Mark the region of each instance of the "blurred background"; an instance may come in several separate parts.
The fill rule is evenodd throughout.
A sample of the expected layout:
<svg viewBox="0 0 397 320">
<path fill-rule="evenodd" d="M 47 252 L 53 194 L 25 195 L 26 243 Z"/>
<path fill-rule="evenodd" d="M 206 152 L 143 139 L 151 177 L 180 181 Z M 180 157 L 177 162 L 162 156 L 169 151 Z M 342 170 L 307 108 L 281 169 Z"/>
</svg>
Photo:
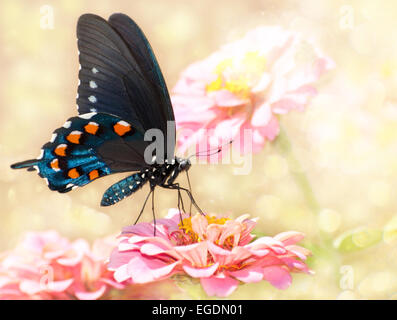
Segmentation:
<svg viewBox="0 0 397 320">
<path fill-rule="evenodd" d="M 147 193 L 146 189 L 112 207 L 104 208 L 99 206 L 103 192 L 124 175 L 109 176 L 66 194 L 59 194 L 48 189 L 45 182 L 34 173 L 10 170 L 11 163 L 38 156 L 41 146 L 50 139 L 52 131 L 76 113 L 75 99 L 78 80 L 78 57 L 75 30 L 78 17 L 87 11 L 107 18 L 114 12 L 125 12 L 141 26 L 151 43 L 170 89 L 176 82 L 181 71 L 192 62 L 206 57 L 225 43 L 237 39 L 250 29 L 259 25 L 280 25 L 311 37 L 336 64 L 336 68 L 323 77 L 317 87 L 319 92 L 304 113 L 292 112 L 282 118 L 282 124 L 292 143 L 292 152 L 300 165 L 284 156 L 277 143 L 268 144 L 261 153 L 254 155 L 251 175 L 235 176 L 231 165 L 197 165 L 190 170 L 195 198 L 205 211 L 236 216 L 246 213 L 260 218 L 256 229 L 259 234 L 273 235 L 290 229 L 306 233 L 304 245 L 315 253 L 308 264 L 317 273 L 313 276 L 294 274 L 292 287 L 282 292 L 263 282 L 241 286 L 230 299 L 397 299 L 397 35 L 394 31 L 397 19 L 397 3 L 390 1 L 245 0 L 241 1 L 219 0 L 186 1 L 182 0 L 107 1 L 99 0 L 71 1 L 1 0 L 0 8 L 0 250 L 13 248 L 25 231 L 55 229 L 72 239 L 81 237 L 91 240 L 119 232 L 123 226 L 131 224 L 139 211 Z M 156 210 L 159 217 L 177 204 L 176 193 L 160 189 L 156 195 Z M 319 206 L 314 209 L 310 205 L 296 182 L 305 174 Z M 151 221 L 151 211 L 148 207 L 141 221 Z M 48 13 L 53 14 L 53 20 L 46 20 Z M 183 176 L 179 182 L 187 184 Z"/>
</svg>

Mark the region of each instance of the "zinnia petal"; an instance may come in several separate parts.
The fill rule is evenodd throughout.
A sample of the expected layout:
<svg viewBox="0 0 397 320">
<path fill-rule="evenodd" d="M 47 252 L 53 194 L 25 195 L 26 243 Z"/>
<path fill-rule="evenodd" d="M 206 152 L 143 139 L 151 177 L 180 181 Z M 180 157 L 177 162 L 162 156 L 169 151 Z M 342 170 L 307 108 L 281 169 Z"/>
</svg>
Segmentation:
<svg viewBox="0 0 397 320">
<path fill-rule="evenodd" d="M 238 281 L 232 278 L 222 275 L 218 275 L 220 276 L 215 276 L 207 278 L 201 278 L 200 281 L 203 288 L 207 295 L 212 296 L 222 297 L 226 297 L 233 293 L 235 289 L 236 289 L 238 285 Z"/>
<path fill-rule="evenodd" d="M 213 275 L 217 269 L 219 265 L 220 264 L 216 263 L 206 268 L 198 268 L 187 265 L 183 265 L 182 267 L 185 272 L 189 275 L 195 278 L 205 278 L 209 277 Z"/>
<path fill-rule="evenodd" d="M 101 285 L 97 290 L 93 291 L 76 291 L 75 293 L 77 298 L 81 300 L 96 300 L 103 296 L 107 288 L 107 286 L 105 285 Z"/>
<path fill-rule="evenodd" d="M 142 256 L 137 256 L 129 261 L 126 272 L 130 277 L 133 283 L 145 283 L 154 281 L 162 278 L 170 274 L 174 268 L 179 262 L 178 261 L 173 263 L 167 264 L 158 259 L 146 258 Z"/>
<path fill-rule="evenodd" d="M 263 271 L 261 267 L 249 267 L 239 270 L 231 272 L 229 271 L 228 273 L 235 278 L 243 282 L 249 283 L 256 282 L 263 280 Z"/>
<path fill-rule="evenodd" d="M 265 267 L 263 270 L 263 276 L 265 280 L 266 280 L 275 287 L 279 289 L 287 289 L 290 285 L 292 281 L 292 278 L 289 272 L 282 267 L 278 266 L 268 266 L 270 267 Z"/>
</svg>

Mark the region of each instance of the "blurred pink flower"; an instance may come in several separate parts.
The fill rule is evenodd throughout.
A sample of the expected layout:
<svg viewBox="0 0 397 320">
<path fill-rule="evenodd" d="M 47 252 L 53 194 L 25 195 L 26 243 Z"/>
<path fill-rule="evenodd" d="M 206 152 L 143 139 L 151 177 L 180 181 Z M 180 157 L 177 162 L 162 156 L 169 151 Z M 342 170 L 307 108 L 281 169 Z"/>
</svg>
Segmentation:
<svg viewBox="0 0 397 320">
<path fill-rule="evenodd" d="M 112 273 L 107 270 L 104 260 L 114 246 L 109 239 L 98 240 L 94 244 L 92 250 L 86 240 L 81 239 L 71 242 L 54 231 L 32 232 L 26 234 L 22 242 L 13 250 L 3 255 L 0 260 L 0 299 L 97 299 L 102 297 L 112 288 L 122 289 L 124 286 L 114 281 Z M 97 249 L 101 247 L 102 253 Z"/>
<path fill-rule="evenodd" d="M 153 235 L 154 229 L 154 223 L 143 223 L 123 228 L 119 245 L 111 254 L 108 268 L 114 272 L 115 280 L 121 283 L 128 282 L 138 284 L 153 282 L 168 278 L 175 274 L 185 274 L 191 277 L 200 279 L 201 285 L 207 294 L 222 297 L 230 295 L 237 287 L 240 282 L 255 282 L 266 280 L 278 289 L 285 289 L 292 283 L 291 272 L 311 272 L 303 261 L 311 252 L 295 244 L 304 237 L 301 233 L 291 231 L 279 234 L 274 237 L 262 237 L 253 241 L 253 237 L 250 233 L 256 224 L 255 219 L 248 219 L 248 215 L 244 215 L 234 220 L 229 218 L 198 214 L 192 217 L 183 214 L 183 219 L 181 223 L 179 211 L 171 209 L 167 217 L 156 221 L 156 236 Z"/>
<path fill-rule="evenodd" d="M 204 60 L 192 64 L 182 74 L 180 79 L 172 90 L 172 101 L 179 133 L 178 145 L 182 154 L 191 146 L 201 151 L 216 147 L 233 139 L 236 147 L 240 148 L 241 153 L 251 152 L 244 143 L 252 143 L 252 151 L 259 152 L 267 140 L 274 140 L 279 132 L 278 116 L 293 110 L 303 111 L 310 98 L 316 94 L 315 83 L 323 73 L 333 67 L 334 63 L 309 41 L 304 39 L 297 33 L 285 30 L 280 27 L 259 27 L 247 33 L 242 39 L 224 46 Z M 244 129 L 249 129 L 251 134 L 248 141 L 244 141 Z"/>
</svg>

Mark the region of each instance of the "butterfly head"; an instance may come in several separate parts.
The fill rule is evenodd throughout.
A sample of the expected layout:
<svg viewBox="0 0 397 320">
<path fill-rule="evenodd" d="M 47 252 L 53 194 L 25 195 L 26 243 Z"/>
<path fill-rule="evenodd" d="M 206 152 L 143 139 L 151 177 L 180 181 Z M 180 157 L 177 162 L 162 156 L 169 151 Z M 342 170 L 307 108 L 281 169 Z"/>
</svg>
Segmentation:
<svg viewBox="0 0 397 320">
<path fill-rule="evenodd" d="M 179 164 L 178 167 L 179 171 L 188 171 L 190 169 L 191 165 L 191 163 L 189 159 L 185 159 L 179 158 L 177 159 Z"/>
</svg>

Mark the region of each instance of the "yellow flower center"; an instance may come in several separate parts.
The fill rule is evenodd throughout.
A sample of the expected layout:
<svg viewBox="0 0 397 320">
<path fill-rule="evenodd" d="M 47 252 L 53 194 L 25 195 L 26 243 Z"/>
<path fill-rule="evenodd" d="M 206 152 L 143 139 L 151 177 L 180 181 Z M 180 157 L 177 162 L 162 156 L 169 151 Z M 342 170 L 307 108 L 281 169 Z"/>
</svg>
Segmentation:
<svg viewBox="0 0 397 320">
<path fill-rule="evenodd" d="M 186 235 L 190 236 L 191 240 L 198 242 L 202 240 L 193 230 L 191 219 L 191 217 L 190 217 L 183 219 L 178 225 L 179 229 L 184 231 Z M 212 224 L 216 224 L 223 225 L 231 218 L 224 218 L 226 217 L 219 218 L 215 216 L 205 215 L 206 220 L 207 218 L 208 225 Z"/>
<path fill-rule="evenodd" d="M 257 82 L 260 76 L 266 70 L 266 58 L 257 51 L 249 51 L 242 57 L 234 57 L 225 59 L 218 64 L 213 72 L 218 76 L 215 80 L 208 84 L 206 88 L 208 92 L 216 91 L 224 89 L 234 94 L 241 99 L 245 99 L 249 98 L 252 85 Z"/>
</svg>

